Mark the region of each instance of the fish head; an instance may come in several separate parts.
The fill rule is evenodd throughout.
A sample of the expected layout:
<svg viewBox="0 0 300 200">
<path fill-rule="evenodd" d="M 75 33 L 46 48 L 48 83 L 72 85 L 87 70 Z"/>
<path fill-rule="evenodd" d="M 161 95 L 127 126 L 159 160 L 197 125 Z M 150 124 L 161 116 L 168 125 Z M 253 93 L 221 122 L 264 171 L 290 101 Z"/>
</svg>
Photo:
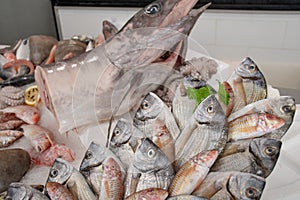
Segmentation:
<svg viewBox="0 0 300 200">
<path fill-rule="evenodd" d="M 274 109 L 274 111 L 275 115 L 284 119 L 293 119 L 294 116 L 296 111 L 296 105 L 295 100 L 293 97 L 289 96 L 281 96 L 275 99 L 274 99 L 271 105 L 272 109 Z"/>
<path fill-rule="evenodd" d="M 164 104 L 162 100 L 155 94 L 151 92 L 142 100 L 140 107 L 137 111 L 135 115 L 135 119 L 138 120 L 145 121 L 149 119 L 153 119 L 157 117 L 161 112 L 163 109 Z"/>
<path fill-rule="evenodd" d="M 40 114 L 38 109 L 35 107 L 31 107 L 25 106 L 23 107 L 24 111 L 22 114 L 23 116 L 22 115 L 22 120 L 26 122 L 26 123 L 33 124 L 37 124 L 40 118 Z"/>
<path fill-rule="evenodd" d="M 113 131 L 111 140 L 111 144 L 114 146 L 118 146 L 125 143 L 131 138 L 132 134 L 132 126 L 129 121 L 128 121 L 124 119 L 119 119 Z"/>
<path fill-rule="evenodd" d="M 86 152 L 82 162 L 80 166 L 80 171 L 83 171 L 88 170 L 93 167 L 100 166 L 98 165 L 102 164 L 106 157 L 106 153 L 107 149 L 104 147 L 94 142 L 92 142 L 88 148 Z"/>
<path fill-rule="evenodd" d="M 281 127 L 285 124 L 285 121 L 282 119 L 272 114 L 266 113 L 268 114 L 261 114 L 259 117 L 261 121 L 263 121 L 265 128 L 270 130 L 271 131 L 275 130 Z"/>
<path fill-rule="evenodd" d="M 185 88 L 195 88 L 197 89 L 203 87 L 207 85 L 206 82 L 207 81 L 200 80 L 196 78 L 191 75 L 187 75 L 189 76 L 184 76 L 183 81 L 183 85 L 184 83 Z"/>
<path fill-rule="evenodd" d="M 15 183 L 11 183 L 7 191 L 7 194 L 5 199 L 9 200 L 18 199 L 27 199 L 28 197 L 29 192 L 23 183 L 17 182 Z"/>
<path fill-rule="evenodd" d="M 64 186 L 56 182 L 47 182 L 46 185 L 46 191 L 48 195 L 49 195 L 51 199 L 59 199 L 61 197 L 62 193 L 60 189 L 61 188 L 65 187 Z"/>
<path fill-rule="evenodd" d="M 60 158 L 57 158 L 54 163 L 50 170 L 48 177 L 48 181 L 46 182 L 56 182 L 61 184 L 65 184 L 70 177 L 73 171 L 73 167 L 71 164 L 64 160 Z"/>
<path fill-rule="evenodd" d="M 142 172 L 149 172 L 165 168 L 170 165 L 170 162 L 166 155 L 160 150 L 158 146 L 153 143 L 149 138 L 145 138 L 139 146 L 138 146 L 136 151 L 134 155 L 134 159 L 133 163 L 134 167 L 141 171 Z"/>
<path fill-rule="evenodd" d="M 282 145 L 282 142 L 278 140 L 267 138 L 257 138 L 250 141 L 250 147 L 249 151 L 253 154 L 256 159 L 257 163 L 259 163 L 259 165 L 261 165 L 263 171 L 259 170 L 256 174 L 263 177 L 267 177 L 273 170 L 280 154 L 280 150 Z"/>
<path fill-rule="evenodd" d="M 112 175 L 113 174 L 117 173 L 121 173 L 121 169 L 119 165 L 114 158 L 110 157 L 108 157 L 103 163 L 103 173 L 106 174 Z"/>
<path fill-rule="evenodd" d="M 212 126 L 216 124 L 225 123 L 227 120 L 224 112 L 219 102 L 214 95 L 210 95 L 199 104 L 195 112 L 194 113 L 194 118 L 199 125 L 205 125 Z"/>
<path fill-rule="evenodd" d="M 236 73 L 241 77 L 247 79 L 255 79 L 253 80 L 259 79 L 263 79 L 264 77 L 262 73 L 256 64 L 251 58 L 247 57 L 238 65 L 236 69 Z"/>
<path fill-rule="evenodd" d="M 260 199 L 261 196 L 265 186 L 265 179 L 261 177 L 248 173 L 234 173 L 230 178 L 228 182 L 227 188 L 229 193 L 236 199 L 251 200 L 256 200 Z"/>
</svg>

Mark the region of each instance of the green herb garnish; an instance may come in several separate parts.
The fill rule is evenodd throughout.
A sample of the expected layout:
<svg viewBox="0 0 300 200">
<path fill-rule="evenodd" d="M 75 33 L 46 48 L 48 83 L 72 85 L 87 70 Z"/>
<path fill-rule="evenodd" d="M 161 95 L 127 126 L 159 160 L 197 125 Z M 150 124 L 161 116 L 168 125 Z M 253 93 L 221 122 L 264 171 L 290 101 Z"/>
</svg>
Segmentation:
<svg viewBox="0 0 300 200">
<path fill-rule="evenodd" d="M 219 98 L 224 104 L 228 105 L 229 103 L 230 97 L 224 86 L 220 81 L 219 83 L 219 87 L 218 94 Z"/>
<path fill-rule="evenodd" d="M 210 87 L 208 86 L 204 86 L 206 87 L 202 87 L 198 89 L 192 88 L 187 88 L 187 95 L 189 99 L 194 99 L 196 102 L 197 106 L 206 98 L 212 93 L 212 91 Z"/>
</svg>

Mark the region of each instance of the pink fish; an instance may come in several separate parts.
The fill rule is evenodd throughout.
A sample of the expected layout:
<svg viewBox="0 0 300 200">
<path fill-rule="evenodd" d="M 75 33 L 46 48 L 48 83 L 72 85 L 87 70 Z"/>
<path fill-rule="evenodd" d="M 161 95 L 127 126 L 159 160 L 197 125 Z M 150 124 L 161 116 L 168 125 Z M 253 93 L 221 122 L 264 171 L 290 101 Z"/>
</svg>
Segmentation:
<svg viewBox="0 0 300 200">
<path fill-rule="evenodd" d="M 74 199 L 72 195 L 66 187 L 56 182 L 47 182 L 46 186 L 46 190 L 51 200 L 72 200 Z"/>
<path fill-rule="evenodd" d="M 40 114 L 38 109 L 34 107 L 31 106 L 21 105 L 20 106 L 8 107 L 2 110 L 0 110 L 4 113 L 11 113 L 15 114 L 16 117 L 29 124 L 37 124 L 40 118 Z"/>
</svg>

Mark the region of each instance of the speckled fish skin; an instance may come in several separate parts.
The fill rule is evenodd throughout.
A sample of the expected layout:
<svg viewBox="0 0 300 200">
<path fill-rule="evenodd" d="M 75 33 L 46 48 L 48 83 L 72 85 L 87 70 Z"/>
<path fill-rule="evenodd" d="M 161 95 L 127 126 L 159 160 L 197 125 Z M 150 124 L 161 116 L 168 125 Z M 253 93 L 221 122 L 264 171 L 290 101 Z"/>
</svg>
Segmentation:
<svg viewBox="0 0 300 200">
<path fill-rule="evenodd" d="M 177 139 L 175 143 L 176 159 L 175 166 L 177 170 L 188 160 L 195 155 L 202 151 L 216 149 L 221 152 L 225 145 L 227 140 L 227 120 L 225 115 L 218 101 L 214 95 L 210 95 L 200 103 L 195 112 L 190 120 L 188 125 L 184 128 L 180 135 Z"/>
<path fill-rule="evenodd" d="M 40 118 L 40 114 L 38 109 L 34 107 L 30 106 L 22 105 L 19 106 L 11 107 L 4 108 L 6 109 L 1 110 L 1 112 L 8 113 L 14 113 L 16 117 L 29 124 L 37 124 Z"/>
<path fill-rule="evenodd" d="M 210 172 L 200 186 L 200 187 L 193 192 L 193 195 L 195 195 L 211 199 L 219 200 L 224 199 L 232 199 L 237 200 L 241 199 L 250 200 L 256 200 L 260 199 L 264 189 L 265 185 L 265 179 L 261 177 L 248 173 L 236 172 L 230 171 L 232 172 Z M 221 193 L 223 195 L 218 195 Z"/>
<path fill-rule="evenodd" d="M 179 196 L 168 197 L 167 200 L 210 200 L 206 198 L 205 198 L 192 195 L 177 195 Z"/>
<path fill-rule="evenodd" d="M 169 193 L 165 190 L 157 188 L 148 188 L 150 189 L 146 189 L 133 194 L 127 197 L 125 200 L 140 200 L 144 199 L 151 200 L 165 200 L 167 198 L 168 194 Z"/>
<path fill-rule="evenodd" d="M 183 165 L 176 174 L 170 185 L 169 190 L 169 195 L 171 196 L 175 196 L 185 194 L 191 194 L 195 189 L 199 187 L 199 186 L 205 178 L 210 168 L 217 158 L 218 154 L 218 150 L 210 150 L 212 151 L 207 151 L 201 152 L 196 155 Z"/>
<path fill-rule="evenodd" d="M 82 174 L 74 168 L 71 164 L 64 160 L 60 158 L 57 158 L 50 170 L 47 183 L 48 182 L 56 182 L 67 186 L 72 195 L 75 199 L 82 200 L 88 199 L 95 200 L 97 199 L 95 195 L 91 190 L 88 184 Z"/>
<path fill-rule="evenodd" d="M 294 97 L 289 96 L 279 96 L 279 97 L 264 99 L 253 103 L 248 105 L 240 110 L 236 112 L 231 114 L 228 119 L 229 122 L 239 117 L 247 114 L 251 114 L 256 112 L 260 112 L 273 114 L 279 117 L 285 121 L 285 124 L 281 127 L 271 132 L 264 135 L 263 137 L 266 137 L 279 140 L 283 137 L 288 130 L 291 125 L 293 121 L 296 110 L 296 106 Z"/>
<path fill-rule="evenodd" d="M 45 200 L 50 200 L 48 197 L 41 192 L 33 188 L 22 183 L 13 183 L 9 186 L 6 197 L 5 199 L 8 200 Z"/>
<path fill-rule="evenodd" d="M 266 98 L 267 96 L 267 86 L 266 81 L 262 73 L 258 67 L 255 63 L 251 58 L 247 57 L 238 65 L 232 75 L 227 82 L 232 86 L 235 98 L 235 102 L 234 107 L 232 112 L 234 112 L 249 104 Z"/>
<path fill-rule="evenodd" d="M 117 162 L 112 158 L 110 157 L 104 161 L 103 166 L 104 169 L 101 184 L 101 188 L 99 198 L 99 200 L 122 200 L 123 198 L 124 191 L 122 175 L 121 169 Z"/>
<path fill-rule="evenodd" d="M 47 193 L 49 196 L 51 200 L 74 200 L 74 199 L 72 195 L 66 187 L 58 183 L 54 182 L 50 182 L 46 183 L 46 189 Z"/>
<path fill-rule="evenodd" d="M 267 133 L 277 129 L 281 127 L 285 124 L 284 120 L 274 115 L 265 113 L 255 113 L 251 114 L 248 114 L 235 119 L 235 120 L 229 122 L 228 125 L 228 141 L 235 141 L 244 139 L 248 139 L 262 136 Z"/>
<path fill-rule="evenodd" d="M 143 99 L 143 100 L 140 106 L 135 115 L 134 121 L 134 125 L 144 133 L 147 137 L 151 137 L 155 135 L 156 132 L 155 127 L 153 124 L 155 121 L 162 122 L 166 127 L 172 136 L 173 140 L 177 138 L 180 132 L 180 131 L 174 118 L 173 115 L 170 110 L 160 98 L 155 94 L 151 92 Z"/>
<path fill-rule="evenodd" d="M 266 138 L 256 138 L 254 139 L 246 140 L 242 142 L 238 141 L 230 143 L 227 143 L 222 153 L 209 171 L 215 172 L 218 171 L 237 171 L 250 173 L 266 178 L 273 170 L 275 166 L 279 156 L 281 147 L 281 142 L 277 140 Z"/>
</svg>

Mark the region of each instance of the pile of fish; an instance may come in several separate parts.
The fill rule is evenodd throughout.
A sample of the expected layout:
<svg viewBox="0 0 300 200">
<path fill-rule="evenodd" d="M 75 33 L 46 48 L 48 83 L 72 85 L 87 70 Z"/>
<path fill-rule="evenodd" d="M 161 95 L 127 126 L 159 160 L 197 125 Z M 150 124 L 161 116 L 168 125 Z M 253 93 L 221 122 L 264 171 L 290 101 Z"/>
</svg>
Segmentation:
<svg viewBox="0 0 300 200">
<path fill-rule="evenodd" d="M 95 124 L 109 123 L 109 129 L 105 130 L 107 138 L 100 138 L 106 146 L 93 141 L 87 149 L 78 169 L 72 164 L 74 157 L 70 149 L 69 156 L 58 155 L 49 162 L 36 159 L 51 166 L 46 183 L 41 188 L 24 184 L 12 178 L 10 185 L 0 186 L 7 190 L 5 199 L 77 199 L 81 200 L 108 199 L 115 200 L 128 199 L 210 199 L 214 200 L 229 199 L 260 199 L 266 184 L 266 179 L 272 172 L 277 162 L 282 144 L 281 140 L 292 124 L 296 109 L 294 98 L 289 96 L 269 97 L 268 86 L 263 74 L 253 60 L 247 57 L 237 65 L 229 78 L 221 81 L 216 89 L 208 83 L 218 72 L 218 63 L 215 59 L 204 56 L 185 61 L 187 37 L 199 17 L 210 4 L 195 10 L 191 10 L 198 1 L 176 0 L 158 0 L 145 7 L 130 19 L 119 31 L 108 22 L 103 23 L 105 39 L 97 41 L 98 46 L 87 52 L 76 55 L 65 55 L 60 58 L 50 58 L 35 69 L 35 78 L 43 104 L 52 112 L 59 124 L 59 130 L 64 133 L 70 130 Z M 33 144 L 38 152 L 43 152 L 55 146 L 48 134 L 47 139 L 51 144 L 46 147 L 39 142 Z M 28 165 L 19 173 L 23 175 L 28 169 Z M 52 47 L 52 54 L 57 51 L 56 47 Z M 24 130 L 31 125 L 24 125 Z"/>
</svg>

